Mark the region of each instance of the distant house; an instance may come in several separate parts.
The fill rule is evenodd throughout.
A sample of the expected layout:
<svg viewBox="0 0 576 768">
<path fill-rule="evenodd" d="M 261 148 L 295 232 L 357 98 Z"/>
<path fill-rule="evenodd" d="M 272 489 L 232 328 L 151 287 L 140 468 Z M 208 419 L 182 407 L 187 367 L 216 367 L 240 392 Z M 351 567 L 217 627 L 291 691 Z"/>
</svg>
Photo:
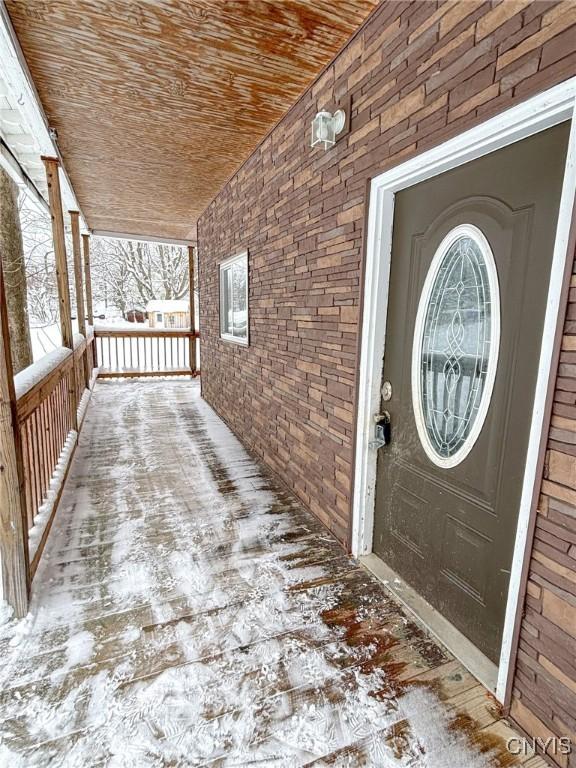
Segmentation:
<svg viewBox="0 0 576 768">
<path fill-rule="evenodd" d="M 188 300 L 150 300 L 146 306 L 149 324 L 150 328 L 190 328 L 190 309 Z"/>
</svg>

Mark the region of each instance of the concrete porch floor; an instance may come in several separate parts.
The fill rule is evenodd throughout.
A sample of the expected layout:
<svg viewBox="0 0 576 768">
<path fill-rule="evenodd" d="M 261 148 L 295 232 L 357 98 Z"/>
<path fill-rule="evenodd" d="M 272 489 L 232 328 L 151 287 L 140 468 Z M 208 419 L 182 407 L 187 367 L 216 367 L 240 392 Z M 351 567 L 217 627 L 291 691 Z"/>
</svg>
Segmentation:
<svg viewBox="0 0 576 768">
<path fill-rule="evenodd" d="M 34 586 L 29 617 L 0 626 L 0 766 L 23 766 L 414 766 L 462 768 L 515 765 L 539 768 L 545 764 L 536 756 L 515 757 L 506 750 L 506 739 L 516 734 L 501 717 L 497 703 L 449 653 L 437 645 L 398 605 L 379 582 L 346 555 L 325 530 L 252 458 L 200 397 L 198 384 L 187 381 L 102 381 L 96 385 L 67 484 Z"/>
</svg>

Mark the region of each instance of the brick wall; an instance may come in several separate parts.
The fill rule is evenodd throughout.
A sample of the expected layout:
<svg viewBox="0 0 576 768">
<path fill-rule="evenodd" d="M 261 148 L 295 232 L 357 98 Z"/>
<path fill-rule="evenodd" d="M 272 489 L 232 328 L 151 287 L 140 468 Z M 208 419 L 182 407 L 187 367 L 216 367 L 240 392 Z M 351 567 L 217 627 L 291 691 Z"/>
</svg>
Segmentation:
<svg viewBox="0 0 576 768">
<path fill-rule="evenodd" d="M 203 214 L 198 225 L 203 395 L 250 448 L 263 458 L 344 544 L 349 534 L 360 289 L 364 223 L 369 178 L 552 85 L 576 74 L 576 3 L 509 0 L 494 3 L 466 0 L 458 2 L 383 2 L 360 31 L 264 141 Z M 553 434 L 563 434 L 562 450 L 554 437 L 545 487 L 562 488 L 563 497 L 551 494 L 539 518 L 530 597 L 541 622 L 556 609 L 576 623 L 574 591 L 574 515 L 566 511 L 576 491 L 566 480 L 566 467 L 576 443 L 576 409 L 574 400 L 557 400 Z M 247 248 L 250 266 L 250 345 L 247 349 L 219 340 L 218 262 Z M 352 131 L 328 152 L 309 148 L 310 123 L 317 110 L 350 95 L 352 99 Z M 575 687 L 559 683 L 561 672 L 574 682 L 574 663 L 549 670 L 526 635 L 542 631 L 526 623 L 517 684 L 534 682 L 534 663 L 545 681 L 551 676 L 565 703 L 576 698 Z M 574 728 L 575 722 L 558 724 L 548 721 L 518 686 L 519 700 L 550 729 Z M 575 352 L 565 349 L 562 380 L 576 379 Z M 549 579 L 547 594 L 536 577 L 545 568 Z M 555 571 L 540 559 L 551 554 Z M 525 712 L 519 703 L 515 713 L 520 721 Z M 559 387 L 559 393 L 569 398 L 572 390 Z M 562 590 L 562 606 L 557 606 L 558 589 Z"/>
<path fill-rule="evenodd" d="M 556 385 L 543 480 L 538 507 L 523 620 L 521 625 L 512 709 L 512 716 L 529 732 L 547 738 L 553 735 L 571 736 L 575 753 L 570 757 L 557 755 L 556 762 L 563 766 L 576 766 L 576 264 L 575 260 Z"/>
</svg>

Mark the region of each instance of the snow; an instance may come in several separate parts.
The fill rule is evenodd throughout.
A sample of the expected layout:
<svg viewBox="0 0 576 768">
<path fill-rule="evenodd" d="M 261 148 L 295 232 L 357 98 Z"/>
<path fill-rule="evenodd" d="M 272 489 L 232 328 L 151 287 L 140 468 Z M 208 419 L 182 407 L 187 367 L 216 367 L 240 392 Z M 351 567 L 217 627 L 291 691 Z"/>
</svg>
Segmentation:
<svg viewBox="0 0 576 768">
<path fill-rule="evenodd" d="M 31 325 L 30 329 L 33 355 L 33 359 L 36 363 L 47 354 L 62 346 L 62 340 L 60 327 L 59 323 L 55 322 L 48 325 Z M 72 328 L 74 333 L 78 333 L 78 323 L 77 319 L 72 319 Z"/>
<path fill-rule="evenodd" d="M 122 319 L 122 312 L 120 308 L 112 305 L 108 305 L 103 301 L 95 301 L 93 307 L 94 317 L 99 317 L 103 315 L 110 320 L 115 318 Z"/>
<path fill-rule="evenodd" d="M 5 600 L 0 599 L 0 627 L 10 621 L 13 615 L 13 609 L 7 604 Z"/>
<path fill-rule="evenodd" d="M 89 662 L 93 654 L 95 643 L 94 635 L 84 630 L 72 634 L 66 641 L 66 662 L 63 669 L 59 670 L 59 675 L 64 671 L 70 671 L 75 667 L 83 665 Z"/>
<path fill-rule="evenodd" d="M 78 405 L 77 411 L 77 415 L 78 423 L 82 424 L 90 399 L 93 388 L 96 380 L 97 374 L 97 370 L 95 369 L 92 374 L 92 379 L 91 379 L 89 388 L 84 390 L 80 401 Z"/>
<path fill-rule="evenodd" d="M 31 561 L 34 558 L 46 527 L 52 515 L 56 500 L 61 490 L 64 477 L 68 468 L 73 450 L 76 444 L 78 435 L 76 431 L 72 430 L 68 435 L 53 475 L 50 484 L 46 497 L 43 503 L 39 508 L 34 520 L 34 524 L 29 531 L 29 557 Z"/>
<path fill-rule="evenodd" d="M 260 468 L 201 397 L 196 382 L 97 382 L 68 480 L 34 583 L 29 616 L 0 626 L 0 765 L 27 766 L 150 768 L 163 765 L 231 767 L 251 764 L 286 768 L 308 764 L 392 768 L 486 768 L 493 764 L 490 754 L 480 754 L 453 725 L 453 715 L 432 689 L 417 685 L 403 689 L 385 663 L 372 670 L 373 645 L 347 642 L 345 629 L 325 622 L 325 612 L 348 603 L 344 579 L 330 578 L 337 571 L 354 576 L 358 614 L 367 622 L 381 623 L 384 599 L 387 629 L 415 669 L 427 665 L 404 634 L 406 617 L 381 590 L 375 598 L 372 579 L 348 560 L 327 533 Z M 360 750 L 331 759 L 330 754 L 351 746 Z"/>
<path fill-rule="evenodd" d="M 85 340 L 85 336 L 82 334 L 78 332 L 73 334 L 73 344 L 74 348 L 76 348 L 80 346 Z"/>
<path fill-rule="evenodd" d="M 189 300 L 150 300 L 146 306 L 146 312 L 165 312 L 169 313 L 174 312 L 189 312 L 190 308 Z"/>
<path fill-rule="evenodd" d="M 131 322 L 120 317 L 108 320 L 99 320 L 95 321 L 94 327 L 96 331 L 101 330 L 105 331 L 108 330 L 131 330 L 136 331 L 149 329 L 149 324 L 147 323 Z"/>
<path fill-rule="evenodd" d="M 62 340 L 60 326 L 56 323 L 43 326 L 33 326 L 30 328 L 33 356 L 34 361 L 38 361 L 46 354 L 62 346 Z"/>
<path fill-rule="evenodd" d="M 34 350 L 34 356 L 35 362 L 22 371 L 15 375 L 14 379 L 16 394 L 17 398 L 21 397 L 61 364 L 72 352 L 67 348 L 59 345 L 54 347 L 48 352 L 44 352 L 37 357 L 36 356 L 37 349 Z M 76 331 L 73 336 L 73 344 L 75 349 L 85 341 L 85 336 Z M 34 330 L 38 331 L 40 329 L 31 329 L 33 338 L 35 337 Z M 45 337 L 51 340 L 55 334 Z M 57 338 L 60 340 L 59 328 Z M 46 327 L 41 330 L 46 331 Z"/>
<path fill-rule="evenodd" d="M 58 347 L 14 376 L 14 381 L 17 399 L 21 397 L 54 370 L 72 354 L 71 350 L 64 347 Z"/>
</svg>

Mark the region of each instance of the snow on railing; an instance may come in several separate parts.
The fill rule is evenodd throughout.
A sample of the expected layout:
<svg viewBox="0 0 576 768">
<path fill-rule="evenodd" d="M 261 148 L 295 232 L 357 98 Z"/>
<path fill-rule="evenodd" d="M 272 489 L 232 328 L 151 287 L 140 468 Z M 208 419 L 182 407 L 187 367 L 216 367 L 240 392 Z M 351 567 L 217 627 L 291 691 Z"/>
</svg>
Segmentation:
<svg viewBox="0 0 576 768">
<path fill-rule="evenodd" d="M 63 347 L 59 347 L 46 355 L 14 376 L 14 381 L 17 399 L 20 398 L 55 370 L 72 354 L 70 349 Z"/>
<path fill-rule="evenodd" d="M 79 333 L 74 333 L 73 338 L 73 344 L 74 348 L 76 348 L 82 345 L 86 339 L 84 335 L 78 332 Z"/>
</svg>

